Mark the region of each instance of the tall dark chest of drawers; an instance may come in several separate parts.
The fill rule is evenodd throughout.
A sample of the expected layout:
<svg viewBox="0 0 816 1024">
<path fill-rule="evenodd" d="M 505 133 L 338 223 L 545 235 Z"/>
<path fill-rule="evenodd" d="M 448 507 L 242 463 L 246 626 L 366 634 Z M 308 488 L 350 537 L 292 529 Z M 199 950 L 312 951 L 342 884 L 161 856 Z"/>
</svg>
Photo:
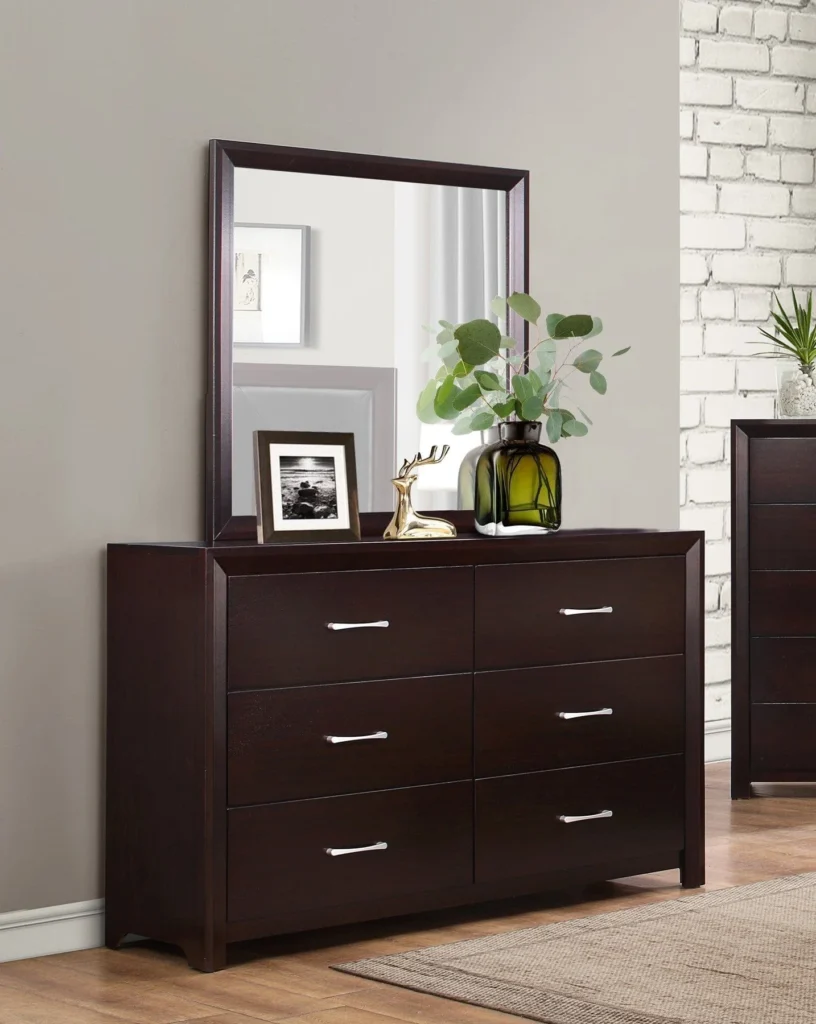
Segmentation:
<svg viewBox="0 0 816 1024">
<path fill-rule="evenodd" d="M 108 554 L 108 634 L 106 942 L 115 946 L 129 932 L 180 944 L 194 967 L 213 971 L 224 965 L 228 943 L 245 939 L 493 899 L 584 882 L 679 867 L 684 886 L 702 885 L 702 535 L 695 533 L 591 532 L 497 541 L 465 536 L 450 541 L 289 545 L 112 545 Z"/>
<path fill-rule="evenodd" d="M 745 420 L 732 423 L 732 797 L 749 798 L 752 782 L 791 781 L 816 781 L 816 539 L 816 420 Z"/>
</svg>

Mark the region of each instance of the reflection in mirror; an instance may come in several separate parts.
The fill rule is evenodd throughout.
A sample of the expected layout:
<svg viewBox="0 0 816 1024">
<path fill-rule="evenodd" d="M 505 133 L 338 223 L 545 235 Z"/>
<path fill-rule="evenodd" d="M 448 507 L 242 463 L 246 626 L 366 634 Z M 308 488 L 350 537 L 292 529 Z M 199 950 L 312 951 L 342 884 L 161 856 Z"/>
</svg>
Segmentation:
<svg viewBox="0 0 816 1024">
<path fill-rule="evenodd" d="M 252 432 L 257 429 L 354 432 L 356 444 L 361 511 L 393 511 L 392 477 L 403 458 L 445 443 L 452 447 L 446 461 L 425 471 L 413 493 L 417 509 L 455 509 L 458 469 L 464 454 L 482 441 L 479 434 L 453 435 L 447 423 L 423 424 L 416 415 L 417 397 L 439 368 L 438 321 L 458 323 L 482 316 L 498 322 L 489 305 L 494 297 L 507 294 L 506 191 L 236 167 L 234 180 L 233 425 L 233 515 L 254 515 Z"/>
</svg>

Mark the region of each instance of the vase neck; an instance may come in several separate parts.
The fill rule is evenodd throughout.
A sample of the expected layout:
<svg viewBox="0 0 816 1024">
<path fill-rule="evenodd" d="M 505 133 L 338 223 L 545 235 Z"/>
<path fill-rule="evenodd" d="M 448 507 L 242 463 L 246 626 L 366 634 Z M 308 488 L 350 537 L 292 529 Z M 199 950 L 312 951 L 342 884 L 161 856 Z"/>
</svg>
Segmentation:
<svg viewBox="0 0 816 1024">
<path fill-rule="evenodd" d="M 500 436 L 502 441 L 513 443 L 538 442 L 541 434 L 541 423 L 537 421 L 507 421 L 499 424 Z"/>
</svg>

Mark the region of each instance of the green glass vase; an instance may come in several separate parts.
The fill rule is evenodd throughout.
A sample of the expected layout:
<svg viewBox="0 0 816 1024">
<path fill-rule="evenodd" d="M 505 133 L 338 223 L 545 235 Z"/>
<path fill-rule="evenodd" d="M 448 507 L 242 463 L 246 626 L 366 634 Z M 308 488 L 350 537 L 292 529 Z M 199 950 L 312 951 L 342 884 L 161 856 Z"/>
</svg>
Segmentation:
<svg viewBox="0 0 816 1024">
<path fill-rule="evenodd" d="M 500 440 L 482 450 L 476 467 L 475 512 L 476 530 L 483 535 L 497 537 L 552 533 L 561 527 L 561 472 L 559 459 L 553 450 L 540 444 L 541 422 L 518 421 L 500 423 Z"/>
</svg>

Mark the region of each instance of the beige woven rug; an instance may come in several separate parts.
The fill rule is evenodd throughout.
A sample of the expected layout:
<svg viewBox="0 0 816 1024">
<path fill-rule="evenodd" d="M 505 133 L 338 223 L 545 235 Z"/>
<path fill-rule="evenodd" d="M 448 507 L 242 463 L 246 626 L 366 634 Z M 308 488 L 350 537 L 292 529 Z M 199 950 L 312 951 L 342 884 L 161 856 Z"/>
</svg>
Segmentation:
<svg viewBox="0 0 816 1024">
<path fill-rule="evenodd" d="M 632 909 L 340 965 L 337 970 L 554 1024 L 816 1024 L 816 872 L 660 902 Z"/>
</svg>

